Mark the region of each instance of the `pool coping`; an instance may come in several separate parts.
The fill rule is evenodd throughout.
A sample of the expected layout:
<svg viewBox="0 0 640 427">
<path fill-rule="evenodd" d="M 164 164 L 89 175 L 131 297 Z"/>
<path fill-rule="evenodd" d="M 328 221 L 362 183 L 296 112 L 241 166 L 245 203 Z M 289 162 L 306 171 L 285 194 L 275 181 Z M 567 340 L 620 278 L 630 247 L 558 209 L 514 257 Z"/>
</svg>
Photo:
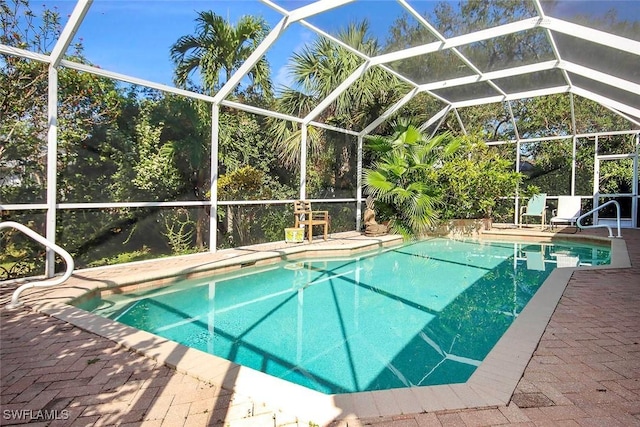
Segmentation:
<svg viewBox="0 0 640 427">
<path fill-rule="evenodd" d="M 574 271 L 579 270 L 626 268 L 631 266 L 624 240 L 575 235 L 555 235 L 548 233 L 528 233 L 524 237 L 521 229 L 486 233 L 481 239 L 498 240 L 529 240 L 539 242 L 558 240 L 574 240 L 611 243 L 611 264 L 603 266 L 560 268 L 555 269 L 466 383 L 329 395 L 318 392 L 179 344 L 68 305 L 71 300 L 98 289 L 116 288 L 121 285 L 83 279 L 83 275 L 130 267 L 135 263 L 98 269 L 78 270 L 76 280 L 40 295 L 35 293 L 26 295 L 29 305 L 34 309 L 111 340 L 117 344 L 158 361 L 181 372 L 252 399 L 257 403 L 292 414 L 299 414 L 302 420 L 324 425 L 337 419 L 370 418 L 393 415 L 507 405 Z M 324 256 L 342 256 L 396 244 L 399 238 L 391 236 L 376 240 L 354 239 L 347 243 L 291 246 L 225 258 L 187 269 L 193 277 L 213 270 L 221 272 L 231 271 L 246 265 L 262 265 L 282 259 L 295 259 Z M 136 286 L 124 280 L 122 284 L 126 286 Z M 152 260 L 150 265 L 164 260 Z M 160 282 L 167 277 L 155 277 Z"/>
</svg>

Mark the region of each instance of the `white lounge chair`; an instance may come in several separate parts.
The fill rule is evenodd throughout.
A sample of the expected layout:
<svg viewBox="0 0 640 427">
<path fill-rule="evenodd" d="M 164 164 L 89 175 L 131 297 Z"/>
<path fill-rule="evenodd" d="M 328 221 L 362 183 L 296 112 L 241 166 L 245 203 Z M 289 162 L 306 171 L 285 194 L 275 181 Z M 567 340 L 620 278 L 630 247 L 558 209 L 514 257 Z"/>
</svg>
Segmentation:
<svg viewBox="0 0 640 427">
<path fill-rule="evenodd" d="M 581 198 L 578 196 L 558 196 L 558 208 L 552 211 L 552 216 L 550 223 L 552 227 L 558 223 L 567 223 L 572 226 L 576 226 L 576 231 L 577 229 L 576 223 L 581 211 Z"/>
</svg>

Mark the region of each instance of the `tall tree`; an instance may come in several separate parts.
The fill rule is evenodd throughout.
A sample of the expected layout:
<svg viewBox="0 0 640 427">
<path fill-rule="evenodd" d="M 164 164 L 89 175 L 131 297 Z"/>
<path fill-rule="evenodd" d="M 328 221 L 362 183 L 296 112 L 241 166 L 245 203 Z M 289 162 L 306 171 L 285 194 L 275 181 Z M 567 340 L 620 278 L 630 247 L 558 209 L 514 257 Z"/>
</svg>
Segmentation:
<svg viewBox="0 0 640 427">
<path fill-rule="evenodd" d="M 62 67 L 58 71 L 58 99 L 57 114 L 58 134 L 56 164 L 58 173 L 57 202 L 90 202 L 108 199 L 108 180 L 115 169 L 114 164 L 106 158 L 104 141 L 98 141 L 97 135 L 104 135 L 106 128 L 112 127 L 121 113 L 125 99 L 114 81 Z M 47 157 L 48 103 L 48 65 L 18 56 L 1 54 L 0 62 L 0 201 L 4 203 L 22 203 L 43 202 L 45 198 Z M 44 54 L 49 54 L 61 32 L 60 15 L 55 9 L 43 8 L 41 13 L 34 12 L 29 1 L 18 0 L 11 2 L 0 2 L 0 43 Z M 79 211 L 68 211 L 57 217 L 57 242 L 72 253 L 94 231 L 97 222 L 75 221 Z M 10 212 L 13 219 L 27 224 L 40 232 L 44 232 L 44 215 L 28 212 Z M 72 45 L 64 57 L 82 63 L 89 63 L 84 57 L 82 43 Z"/>
<path fill-rule="evenodd" d="M 8 175 L 13 175 L 20 186 L 11 185 L 0 188 L 0 198 L 6 202 L 42 201 L 44 197 L 46 160 L 48 120 L 48 68 L 46 64 L 16 56 L 2 54 L 0 58 L 0 155 L 0 167 L 6 170 Z M 99 199 L 106 185 L 98 180 L 109 174 L 100 163 L 100 148 L 95 144 L 94 135 L 104 133 L 103 128 L 112 125 L 120 114 L 126 99 L 113 81 L 67 68 L 59 68 L 58 73 L 58 105 L 57 109 L 58 137 L 58 197 L 60 201 L 91 201 Z M 4 2 L 0 4 L 0 21 L 3 30 L 0 39 L 1 43 L 46 54 L 50 52 L 61 31 L 60 18 L 58 11 L 44 8 L 39 20 L 27 1 L 15 1 L 10 4 Z M 83 63 L 89 63 L 84 57 L 82 43 L 72 46 L 64 58 Z M 79 175 L 83 175 L 84 182 L 78 182 Z"/>
<path fill-rule="evenodd" d="M 211 11 L 200 11 L 196 19 L 196 34 L 182 36 L 173 45 L 170 50 L 171 57 L 175 64 L 175 81 L 178 86 L 199 86 L 204 93 L 212 94 L 219 90 L 244 63 L 268 33 L 269 29 L 264 19 L 252 16 L 242 16 L 235 26 Z M 208 182 L 204 159 L 207 152 L 203 139 L 188 138 L 183 140 L 177 140 L 173 145 L 177 158 L 192 171 L 193 186 L 199 199 L 205 198 Z M 266 58 L 262 57 L 248 74 L 249 84 L 243 88 L 239 84 L 235 91 L 236 95 L 240 95 L 242 91 L 244 96 L 261 95 L 262 99 L 272 99 L 272 84 L 270 78 L 270 69 Z M 221 132 L 220 151 L 223 171 L 227 169 L 233 170 L 241 166 L 232 155 L 228 155 L 236 145 L 243 145 L 235 138 L 225 138 L 226 134 Z M 203 243 L 203 230 L 206 224 L 206 218 L 203 211 L 198 213 L 196 232 L 197 243 L 200 247 Z M 190 76 L 199 71 L 200 84 L 193 84 Z M 208 113 L 202 111 L 200 123 L 205 123 L 210 120 L 204 118 Z M 254 151 L 249 147 L 248 152 Z M 227 121 L 224 116 L 222 122 Z"/>
<path fill-rule="evenodd" d="M 294 87 L 285 87 L 274 105 L 276 110 L 299 117 L 307 115 L 311 111 L 363 63 L 363 58 L 323 37 L 319 37 L 301 51 L 293 54 L 289 69 Z M 361 128 L 372 121 L 399 97 L 401 84 L 398 80 L 378 67 L 374 67 L 358 79 L 315 119 L 319 121 L 348 129 Z M 310 157 L 315 161 L 316 175 L 322 175 L 321 171 L 330 168 L 333 172 L 331 182 L 323 185 L 336 187 L 346 174 L 353 175 L 355 168 L 355 142 L 314 127 L 309 127 L 308 138 Z M 272 132 L 274 144 L 282 162 L 289 167 L 298 166 L 300 159 L 301 131 L 299 127 L 281 120 L 273 120 Z M 365 20 L 358 23 L 352 23 L 338 33 L 337 38 L 349 46 L 369 56 L 375 56 L 382 53 L 377 39 L 369 35 L 369 25 Z"/>
</svg>

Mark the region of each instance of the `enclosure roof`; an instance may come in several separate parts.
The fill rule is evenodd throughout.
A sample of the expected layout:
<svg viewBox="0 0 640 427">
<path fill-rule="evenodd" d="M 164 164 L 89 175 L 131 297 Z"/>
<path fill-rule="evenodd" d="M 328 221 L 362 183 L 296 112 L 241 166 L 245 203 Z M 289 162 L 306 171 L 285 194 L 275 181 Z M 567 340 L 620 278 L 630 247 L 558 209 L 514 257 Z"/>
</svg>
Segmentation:
<svg viewBox="0 0 640 427">
<path fill-rule="evenodd" d="M 451 23 L 460 24 L 454 28 L 445 26 L 446 22 L 435 13 L 436 2 L 404 0 L 385 1 L 384 11 L 389 28 L 399 27 L 398 19 L 403 16 L 404 24 L 420 35 L 419 40 L 406 40 L 404 45 L 388 43 L 375 56 L 363 51 L 356 52 L 363 58 L 362 64 L 306 117 L 305 121 L 312 120 L 354 82 L 369 69 L 378 67 L 408 83 L 412 89 L 407 96 L 364 131 L 369 131 L 418 93 L 423 92 L 440 101 L 442 109 L 431 118 L 429 125 L 451 110 L 463 107 L 562 93 L 571 93 L 597 102 L 627 118 L 637 127 L 640 119 L 640 8 L 630 2 L 561 2 L 526 1 L 523 8 L 513 7 L 513 14 L 485 19 L 480 16 L 465 16 L 464 4 L 450 3 Z M 328 0 L 315 2 L 263 1 L 283 13 L 286 26 L 298 21 L 336 43 L 344 46 L 336 33 L 355 16 L 379 23 L 381 8 L 361 6 L 366 0 Z M 488 14 L 502 12 L 496 5 L 501 2 L 492 2 Z M 262 52 L 270 45 L 268 39 L 257 51 Z"/>
<path fill-rule="evenodd" d="M 242 84 L 261 58 L 283 50 L 283 39 L 302 34 L 301 30 L 352 52 L 360 60 L 343 80 L 332 82 L 328 95 L 321 99 L 308 111 L 294 117 L 284 112 L 268 112 L 268 114 L 307 124 L 322 124 L 324 111 L 355 86 L 360 78 L 374 71 L 386 74 L 405 84 L 406 94 L 376 120 L 357 132 L 367 134 L 398 111 L 419 93 L 437 105 L 425 127 L 437 123 L 447 114 L 454 113 L 464 107 L 511 101 L 554 94 L 572 94 L 597 102 L 628 120 L 630 128 L 640 128 L 640 6 L 628 1 L 544 1 L 536 0 L 480 2 L 485 8 L 468 9 L 468 2 L 455 3 L 414 0 L 332 0 L 308 1 L 262 0 L 254 2 L 256 14 L 267 16 L 271 29 L 262 43 L 257 46 L 249 58 L 214 95 L 206 96 L 176 89 L 160 83 L 106 69 L 74 63 L 62 59 L 84 20 L 101 1 L 80 0 L 66 23 L 60 39 L 50 55 L 38 55 L 0 44 L 0 51 L 24 56 L 179 93 L 252 111 L 264 112 L 257 106 L 246 105 L 231 96 L 237 86 Z M 370 35 L 377 40 L 376 46 L 352 47 L 342 34 L 351 23 L 367 20 Z M 304 40 L 300 40 L 291 53 L 297 54 L 304 51 Z M 215 10 L 217 2 L 203 3 L 202 8 Z"/>
</svg>

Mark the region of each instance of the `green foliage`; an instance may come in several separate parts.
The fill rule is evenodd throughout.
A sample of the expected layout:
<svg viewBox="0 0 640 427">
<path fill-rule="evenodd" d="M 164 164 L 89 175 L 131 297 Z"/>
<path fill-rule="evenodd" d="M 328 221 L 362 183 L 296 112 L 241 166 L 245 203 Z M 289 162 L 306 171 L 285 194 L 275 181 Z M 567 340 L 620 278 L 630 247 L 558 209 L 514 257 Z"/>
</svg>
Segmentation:
<svg viewBox="0 0 640 427">
<path fill-rule="evenodd" d="M 112 257 L 107 257 L 95 260 L 87 264 L 88 267 L 96 267 L 124 263 L 139 261 L 149 259 L 157 258 L 157 255 L 151 253 L 151 249 L 143 245 L 142 249 L 130 252 L 124 252 L 116 255 Z"/>
<path fill-rule="evenodd" d="M 326 210 L 329 212 L 330 224 L 330 233 L 336 233 L 354 230 L 356 213 L 355 205 L 338 203 L 319 203 L 315 202 L 313 205 L 313 210 Z"/>
<path fill-rule="evenodd" d="M 199 71 L 202 84 L 195 84 L 203 87 L 206 93 L 212 94 L 228 81 L 233 73 L 239 68 L 263 40 L 269 31 L 268 26 L 264 19 L 252 16 L 242 16 L 234 27 L 222 17 L 211 11 L 200 11 L 196 19 L 196 28 L 195 35 L 186 35 L 179 38 L 173 45 L 170 51 L 171 57 L 176 66 L 175 75 L 175 81 L 178 86 L 186 87 L 194 84 L 189 80 L 192 73 Z M 272 91 L 267 60 L 263 56 L 249 73 L 251 83 L 247 91 L 260 93 L 267 97 L 271 96 Z"/>
<path fill-rule="evenodd" d="M 180 208 L 162 212 L 160 216 L 165 229 L 164 233 L 174 254 L 185 254 L 194 252 L 193 239 L 195 232 L 195 223 L 190 218 L 189 211 L 185 209 Z"/>
<path fill-rule="evenodd" d="M 60 104 L 58 108 L 58 177 L 59 201 L 76 202 L 102 201 L 111 199 L 109 192 L 110 178 L 118 166 L 106 154 L 111 148 L 106 146 L 105 141 L 98 137 L 107 129 L 116 128 L 121 105 L 126 102 L 123 94 L 113 80 L 95 77 L 89 74 L 66 69 L 59 71 Z M 47 142 L 42 140 L 42 148 Z"/>
<path fill-rule="evenodd" d="M 522 175 L 514 170 L 511 162 L 500 157 L 498 152 L 480 141 L 474 141 L 468 140 L 460 149 L 456 156 L 447 160 L 441 167 L 430 172 L 438 183 L 443 194 L 441 214 L 442 220 L 458 218 L 491 218 L 495 207 L 500 199 L 504 197 L 513 197 L 519 184 L 522 180 Z"/>
<path fill-rule="evenodd" d="M 250 166 L 245 166 L 221 176 L 218 181 L 218 194 L 220 200 L 246 200 L 252 196 L 270 198 L 270 193 L 268 188 L 263 187 L 264 174 L 265 173 Z"/>
<path fill-rule="evenodd" d="M 39 249 L 29 237 L 24 236 L 21 232 L 11 229 L 5 229 L 0 237 L 0 241 L 2 249 L 0 253 L 0 280 L 7 280 L 19 278 L 38 273 L 37 268 L 42 266 L 42 260 L 37 257 L 42 254 L 43 250 Z"/>
<path fill-rule="evenodd" d="M 60 66 L 58 73 L 57 203 L 94 202 L 207 200 L 211 182 L 211 104 L 141 88 Z M 452 155 L 445 150 L 455 139 L 448 135 L 427 141 L 416 128 L 445 106 L 427 92 L 421 92 L 396 115 L 412 117 L 414 124 L 394 133 L 393 124 L 382 123 L 377 130 L 392 137 L 371 140 L 364 161 L 369 181 L 367 189 L 387 202 L 377 201 L 377 220 L 389 220 L 405 235 L 418 234 L 438 217 L 505 216 L 507 200 L 520 177 L 510 170 L 515 166 L 515 145 L 488 148 L 476 141 Z M 110 264 L 191 251 L 205 247 L 210 213 L 203 207 L 182 210 L 149 208 L 67 209 L 57 211 L 56 240 L 76 257 L 78 266 Z M 0 56 L 0 198 L 2 204 L 44 202 L 46 198 L 48 107 L 48 65 L 5 53 Z M 222 200 L 292 199 L 298 196 L 301 126 L 297 123 L 219 107 L 219 195 Z M 320 37 L 294 53 L 291 70 L 295 88 L 284 88 L 273 101 L 267 61 L 263 57 L 231 95 L 246 103 L 304 118 L 364 61 L 342 46 Z M 234 26 L 210 11 L 197 13 L 195 34 L 182 37 L 170 48 L 179 85 L 211 94 L 221 88 L 269 31 L 262 17 L 243 17 Z M 628 121 L 594 102 L 574 95 L 563 94 L 511 101 L 519 138 L 629 129 Z M 322 128 L 308 126 L 307 193 L 313 197 L 353 197 L 357 139 Z M 312 120 L 360 131 L 410 90 L 405 83 L 376 66 L 369 69 Z M 62 29 L 58 11 L 43 6 L 41 14 L 26 0 L 0 2 L 0 44 L 49 54 Z M 236 245 L 282 239 L 282 229 L 292 224 L 291 207 L 255 204 L 219 209 L 220 245 Z M 534 12 L 531 1 L 464 2 L 459 8 L 443 1 L 434 8 L 433 21 L 446 37 L 525 18 Z M 546 140 L 522 145 L 521 158 L 532 167 L 521 186 L 532 185 L 550 194 L 569 194 L 571 179 L 571 139 Z M 531 30 L 459 47 L 482 70 L 497 70 L 534 56 L 542 58 L 551 54 L 543 31 Z M 416 21 L 402 16 L 390 30 L 384 45 L 369 32 L 368 22 L 352 23 L 337 35 L 347 45 L 370 56 L 434 41 L 424 28 L 410 24 Z M 486 141 L 517 137 L 506 102 L 458 109 L 466 132 Z M 393 69 L 425 83 L 468 74 L 457 56 L 444 52 L 436 52 L 391 63 Z M 3 232 L 0 265 L 12 275 L 41 273 L 44 259 L 40 245 Z M 602 162 L 599 186 L 604 193 L 626 192 L 633 182 L 629 160 Z M 592 194 L 595 142 L 581 137 L 577 142 L 576 186 L 578 195 Z M 598 154 L 634 153 L 636 149 L 632 137 L 613 136 L 599 139 Z M 330 204 L 332 231 L 353 229 L 353 208 L 344 204 Z M 604 30 L 615 27 L 615 34 L 637 34 L 637 23 L 629 23 L 609 14 L 597 25 Z M 10 212 L 12 218 L 43 231 L 44 214 Z M 68 49 L 66 59 L 87 64 L 81 42 Z M 440 129 L 462 132 L 454 112 L 447 115 Z M 575 129 L 570 116 L 572 97 L 575 109 Z M 526 86 L 536 81 L 520 80 Z"/>
<path fill-rule="evenodd" d="M 283 229 L 293 223 L 293 215 L 291 209 L 284 210 L 279 205 L 231 205 L 218 208 L 218 217 L 224 219 L 218 225 L 224 245 L 229 246 L 243 245 L 266 241 L 282 240 Z M 259 200 L 292 198 L 296 194 L 289 188 L 282 185 L 271 176 L 263 171 L 251 166 L 245 166 L 221 176 L 218 181 L 218 196 L 220 200 Z"/>
<path fill-rule="evenodd" d="M 210 115 L 202 102 L 181 97 L 170 95 L 141 100 L 129 134 L 117 139 L 120 150 L 112 154 L 119 159 L 119 166 L 110 184 L 113 192 L 119 200 L 153 200 L 162 201 L 185 200 L 204 200 L 210 184 Z M 203 208 L 196 211 L 195 244 L 200 249 L 205 246 L 208 217 L 207 212 Z"/>
<path fill-rule="evenodd" d="M 437 205 L 439 201 L 439 192 L 435 182 L 426 178 L 429 171 L 454 154 L 461 144 L 461 140 L 453 137 L 449 134 L 442 134 L 427 140 L 418 129 L 404 119 L 396 123 L 393 134 L 389 137 L 376 137 L 367 142 L 367 148 L 377 154 L 372 168 L 364 169 L 365 192 L 376 200 L 376 205 L 385 213 L 390 212 L 390 229 L 406 238 L 423 235 L 434 225 L 438 216 Z"/>
<path fill-rule="evenodd" d="M 600 179 L 599 184 L 600 192 L 604 194 L 611 194 L 620 193 L 633 194 L 633 159 L 628 158 L 626 159 L 622 159 L 605 161 L 600 163 Z"/>
<path fill-rule="evenodd" d="M 218 194 L 220 200 L 225 200 L 270 199 L 271 194 L 268 186 L 265 186 L 266 178 L 265 173 L 250 166 L 246 166 L 221 176 L 218 181 Z M 257 208 L 251 206 L 238 205 L 234 206 L 228 206 L 219 209 L 226 209 L 226 212 L 221 212 L 220 215 L 226 218 L 226 227 L 222 227 L 229 233 L 228 238 L 235 244 L 241 245 L 251 243 L 253 229 L 259 226 L 257 212 Z"/>
<path fill-rule="evenodd" d="M 185 175 L 190 176 L 191 170 L 180 170 L 178 164 L 176 143 L 162 136 L 167 132 L 168 125 L 158 117 L 158 109 L 162 108 L 159 101 L 146 101 L 141 104 L 131 132 L 127 137 L 131 140 L 115 147 L 111 155 L 117 159 L 118 168 L 113 175 L 110 185 L 115 198 L 119 200 L 156 200 L 160 201 L 173 200 L 182 192 L 185 186 L 184 179 Z"/>
<path fill-rule="evenodd" d="M 310 113 L 320 102 L 330 94 L 363 63 L 362 58 L 345 48 L 319 36 L 303 48 L 302 52 L 294 53 L 290 61 L 290 73 L 296 88 L 284 88 L 281 95 L 275 100 L 273 108 L 278 111 L 302 118 Z M 320 113 L 316 120 L 348 129 L 361 128 L 374 120 L 404 93 L 410 89 L 398 79 L 381 70 L 377 67 L 373 67 L 344 92 L 327 108 Z M 355 156 L 353 143 L 335 147 L 340 140 L 331 136 L 330 132 L 309 126 L 307 138 L 309 152 L 314 161 L 310 168 L 324 169 L 328 167 L 336 172 L 344 168 L 352 170 Z M 271 122 L 273 142 L 276 151 L 280 153 L 280 159 L 286 167 L 298 167 L 300 159 L 301 129 L 299 125 L 274 118 Z M 372 56 L 376 56 L 382 52 L 377 40 L 369 34 L 369 24 L 365 21 L 352 23 L 338 32 L 337 38 L 353 48 Z M 333 160 L 324 155 L 331 151 L 334 156 Z M 336 176 L 331 179 L 336 182 Z"/>
<path fill-rule="evenodd" d="M 86 209 L 74 210 L 66 210 L 58 213 L 57 222 L 57 243 L 68 251 L 73 257 L 78 268 L 86 266 L 98 259 L 108 258 L 117 259 L 117 254 L 139 250 L 146 245 L 156 256 L 167 251 L 167 245 L 164 240 L 157 219 L 157 208 L 118 208 L 93 210 Z"/>
<path fill-rule="evenodd" d="M 9 2 L 4 1 L 0 3 L 0 25 L 2 29 L 0 33 L 0 43 L 22 49 L 30 50 L 40 53 L 50 53 L 62 30 L 59 13 L 56 7 L 49 9 L 46 5 L 42 5 L 42 14 L 37 14 L 31 7 L 33 2 L 26 0 L 13 0 Z M 74 55 L 79 56 L 83 48 L 81 42 L 71 46 Z M 11 58 L 2 58 L 9 60 Z"/>
<path fill-rule="evenodd" d="M 0 59 L 0 152 L 0 176 L 10 176 L 10 185 L 0 185 L 0 201 L 13 203 L 43 202 L 45 195 L 46 163 L 48 119 L 48 68 L 46 64 L 12 55 L 3 55 Z M 66 68 L 59 68 L 58 73 L 58 152 L 60 201 L 92 201 L 85 193 L 99 193 L 107 187 L 100 178 L 108 177 L 110 173 L 95 167 L 91 138 L 101 127 L 113 122 L 117 114 L 121 97 L 113 81 Z M 61 32 L 60 17 L 57 11 L 44 8 L 42 14 L 37 18 L 27 1 L 16 1 L 9 4 L 3 2 L 0 8 L 0 21 L 3 30 L 0 41 L 5 44 L 22 48 L 28 48 L 39 53 L 48 53 Z M 65 59 L 84 62 L 81 45 L 75 45 Z"/>
<path fill-rule="evenodd" d="M 241 168 L 242 166 L 249 165 L 266 173 L 270 173 L 286 182 L 288 171 L 278 170 L 277 153 L 271 147 L 269 131 L 266 118 L 237 110 L 223 109 L 220 114 L 219 145 L 219 161 L 223 173 Z"/>
<path fill-rule="evenodd" d="M 495 103 L 468 107 L 458 110 L 461 119 L 465 126 L 466 132 L 470 135 L 474 135 L 485 141 L 495 141 L 502 140 L 514 137 L 514 130 L 511 116 L 505 103 Z M 452 130 L 459 127 L 454 115 L 449 115 L 443 126 L 447 129 Z"/>
<path fill-rule="evenodd" d="M 141 113 L 141 121 L 136 126 L 136 132 L 138 136 L 138 149 L 139 161 L 133 167 L 134 176 L 132 182 L 135 187 L 148 193 L 152 197 L 161 194 L 173 195 L 177 193 L 182 185 L 181 177 L 174 161 L 175 148 L 172 142 L 161 143 L 160 136 L 163 130 L 161 126 L 155 127 L 149 122 L 149 118 L 143 109 Z"/>
<path fill-rule="evenodd" d="M 292 226 L 293 218 L 293 213 L 291 209 L 285 211 L 271 208 L 266 210 L 260 217 L 260 226 L 264 234 L 265 239 L 270 242 L 282 240 L 284 229 Z"/>
</svg>

